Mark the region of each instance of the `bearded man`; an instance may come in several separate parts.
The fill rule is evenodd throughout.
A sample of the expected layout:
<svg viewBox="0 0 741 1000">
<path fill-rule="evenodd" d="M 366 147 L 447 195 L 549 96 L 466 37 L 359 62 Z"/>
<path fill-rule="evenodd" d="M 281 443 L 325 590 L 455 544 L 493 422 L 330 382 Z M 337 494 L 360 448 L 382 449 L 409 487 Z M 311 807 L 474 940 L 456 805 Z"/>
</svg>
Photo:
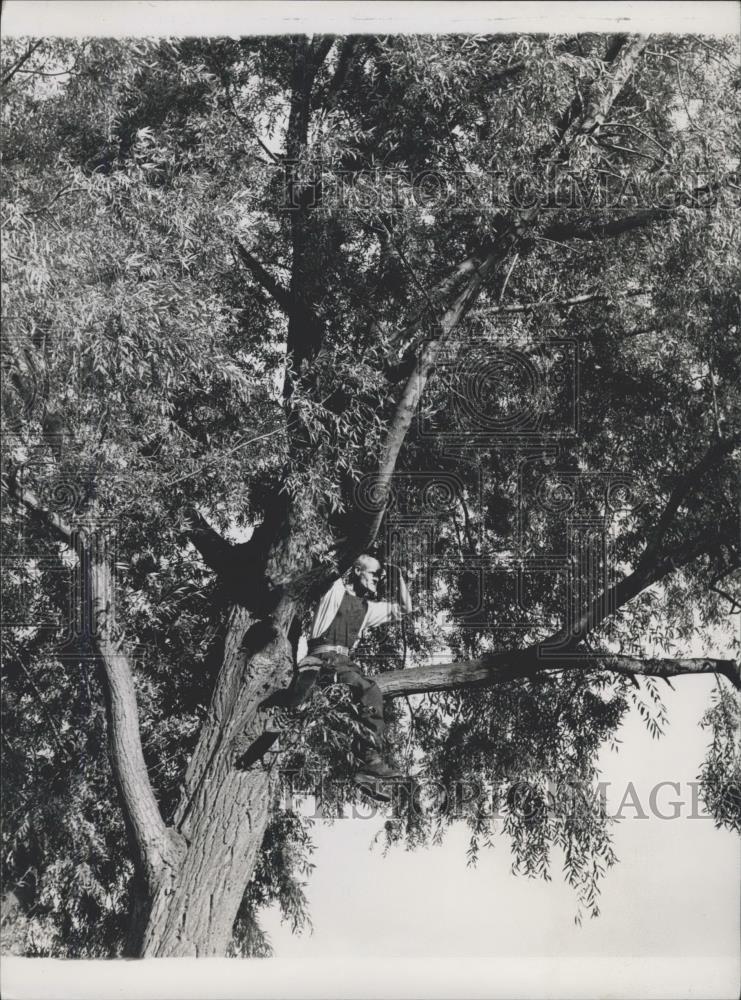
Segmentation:
<svg viewBox="0 0 741 1000">
<path fill-rule="evenodd" d="M 308 643 L 308 654 L 299 662 L 297 673 L 290 687 L 271 696 L 262 703 L 262 707 L 295 707 L 304 701 L 318 682 L 320 686 L 336 683 L 348 685 L 358 710 L 360 719 L 369 735 L 358 740 L 355 748 L 360 764 L 353 779 L 360 785 L 371 781 L 401 777 L 400 773 L 381 757 L 385 725 L 383 713 L 383 696 L 374 681 L 363 674 L 350 655 L 365 633 L 390 621 L 396 621 L 413 610 L 409 592 L 402 575 L 398 572 L 399 603 L 376 599 L 382 570 L 378 560 L 369 555 L 361 555 L 355 560 L 346 581 L 340 576 L 321 599 L 315 613 Z"/>
</svg>

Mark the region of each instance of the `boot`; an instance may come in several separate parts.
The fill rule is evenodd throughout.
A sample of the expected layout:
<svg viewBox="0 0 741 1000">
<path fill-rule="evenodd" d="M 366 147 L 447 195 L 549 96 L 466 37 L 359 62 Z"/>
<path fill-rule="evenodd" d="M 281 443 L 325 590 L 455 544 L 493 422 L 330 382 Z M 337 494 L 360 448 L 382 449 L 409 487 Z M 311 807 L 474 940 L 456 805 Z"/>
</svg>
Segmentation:
<svg viewBox="0 0 741 1000">
<path fill-rule="evenodd" d="M 401 778 L 402 776 L 400 772 L 385 762 L 377 752 L 371 751 L 366 754 L 353 778 L 354 783 L 370 798 L 382 803 L 387 803 L 391 801 L 391 795 L 379 788 L 379 782 Z"/>
<path fill-rule="evenodd" d="M 357 776 L 354 779 L 360 789 L 365 795 L 374 800 L 383 803 L 389 803 L 391 800 L 391 796 L 387 793 L 379 789 L 378 786 L 373 783 L 362 783 Z"/>
<path fill-rule="evenodd" d="M 397 769 L 385 762 L 381 756 L 376 752 L 367 753 L 359 766 L 357 772 L 354 777 L 356 783 L 379 780 L 388 780 L 399 779 L 403 777 L 402 773 Z"/>
</svg>

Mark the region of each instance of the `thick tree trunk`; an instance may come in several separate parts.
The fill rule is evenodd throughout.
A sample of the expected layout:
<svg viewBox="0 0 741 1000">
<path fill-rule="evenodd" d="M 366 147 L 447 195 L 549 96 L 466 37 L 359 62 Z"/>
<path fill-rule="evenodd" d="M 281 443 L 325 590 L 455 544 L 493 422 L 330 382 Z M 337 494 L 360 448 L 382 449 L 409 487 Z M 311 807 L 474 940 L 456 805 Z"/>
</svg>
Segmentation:
<svg viewBox="0 0 741 1000">
<path fill-rule="evenodd" d="M 148 902 L 146 923 L 140 928 L 138 953 L 143 957 L 224 955 L 230 942 L 234 922 L 244 891 L 253 873 L 269 818 L 272 776 L 269 762 L 259 763 L 246 772 L 234 766 L 235 742 L 254 739 L 264 730 L 268 717 L 256 708 L 272 689 L 286 684 L 291 672 L 291 650 L 286 636 L 294 608 L 286 602 L 275 614 L 276 636 L 265 622 L 255 622 L 244 609 L 235 607 L 230 618 L 222 666 L 202 733 L 186 774 L 182 799 L 174 818 L 175 827 L 184 838 L 184 854 L 177 868 L 167 873 Z"/>
<path fill-rule="evenodd" d="M 286 596 L 272 615 L 277 635 L 266 634 L 266 622 L 255 622 L 246 610 L 235 606 L 230 620 L 222 664 L 209 711 L 185 778 L 183 797 L 174 817 L 175 829 L 185 838 L 185 855 L 175 871 L 169 870 L 153 892 L 138 952 L 143 956 L 224 955 L 230 942 L 234 920 L 257 859 L 269 817 L 271 798 L 270 764 L 259 762 L 246 772 L 235 768 L 235 740 L 248 744 L 263 732 L 269 717 L 256 708 L 268 693 L 288 683 L 292 662 L 288 633 L 297 602 Z M 295 40 L 291 106 L 286 141 L 288 203 L 291 209 L 292 269 L 288 300 L 284 301 L 289 317 L 287 349 L 297 372 L 321 344 L 321 331 L 307 305 L 306 266 L 311 251 L 306 199 L 313 188 L 303 189 L 298 164 L 307 141 L 313 81 L 333 42 L 327 36 L 314 44 L 300 37 Z M 275 582 L 290 578 L 306 559 L 306 540 L 284 493 L 275 497 L 277 510 L 286 512 L 267 558 L 264 577 Z M 288 426 L 294 458 L 306 462 L 311 440 L 288 405 Z M 288 401 L 294 387 L 287 377 L 283 393 Z"/>
</svg>

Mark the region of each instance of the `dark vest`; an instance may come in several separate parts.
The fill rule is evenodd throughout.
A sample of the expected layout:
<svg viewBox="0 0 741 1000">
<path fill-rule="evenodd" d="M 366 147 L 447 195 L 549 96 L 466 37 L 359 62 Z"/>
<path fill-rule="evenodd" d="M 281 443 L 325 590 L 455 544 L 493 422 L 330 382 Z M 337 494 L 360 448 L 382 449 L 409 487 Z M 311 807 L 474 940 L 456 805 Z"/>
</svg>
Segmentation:
<svg viewBox="0 0 741 1000">
<path fill-rule="evenodd" d="M 308 646 L 309 652 L 321 645 L 340 645 L 351 649 L 357 639 L 368 608 L 368 602 L 346 591 L 336 615 L 329 627 L 321 636 L 310 640 Z"/>
</svg>

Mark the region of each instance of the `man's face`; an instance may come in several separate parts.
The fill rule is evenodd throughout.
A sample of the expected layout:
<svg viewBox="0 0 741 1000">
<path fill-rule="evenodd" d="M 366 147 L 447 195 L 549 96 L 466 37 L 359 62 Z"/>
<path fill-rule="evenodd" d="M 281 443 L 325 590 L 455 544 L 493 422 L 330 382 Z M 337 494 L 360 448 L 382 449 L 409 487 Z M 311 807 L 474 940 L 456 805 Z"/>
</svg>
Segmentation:
<svg viewBox="0 0 741 1000">
<path fill-rule="evenodd" d="M 381 572 L 381 568 L 380 563 L 376 560 L 370 558 L 356 567 L 356 581 L 360 588 L 365 591 L 374 595 L 377 593 Z"/>
</svg>

